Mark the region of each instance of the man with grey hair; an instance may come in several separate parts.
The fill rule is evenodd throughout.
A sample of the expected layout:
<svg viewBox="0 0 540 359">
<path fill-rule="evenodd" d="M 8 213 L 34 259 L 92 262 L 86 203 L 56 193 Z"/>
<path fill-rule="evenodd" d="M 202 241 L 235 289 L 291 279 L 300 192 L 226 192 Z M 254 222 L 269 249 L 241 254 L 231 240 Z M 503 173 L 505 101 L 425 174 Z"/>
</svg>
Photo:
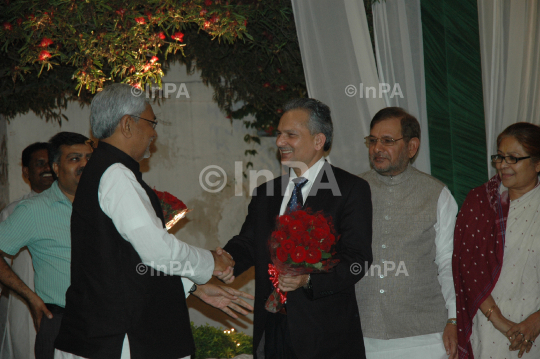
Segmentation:
<svg viewBox="0 0 540 359">
<path fill-rule="evenodd" d="M 357 302 L 361 316 L 367 359 L 420 359 L 449 357 L 457 359 L 456 303 L 452 273 L 453 232 L 457 210 L 457 204 L 446 186 L 436 179 L 415 169 L 410 163 L 416 156 L 420 143 L 420 126 L 415 118 L 401 108 L 389 107 L 381 110 L 374 116 L 370 126 L 370 135 L 365 138 L 369 151 L 369 159 L 372 170 L 359 176 L 370 183 L 373 205 L 373 250 L 374 260 L 369 275 L 356 285 Z"/>
<path fill-rule="evenodd" d="M 365 358 L 360 322 L 353 285 L 362 278 L 366 270 L 350 270 L 358 263 L 371 263 L 371 227 L 372 213 L 369 187 L 365 181 L 326 162 L 323 155 L 331 147 L 333 131 L 330 109 L 318 100 L 302 98 L 291 101 L 284 106 L 285 112 L 279 122 L 276 144 L 281 155 L 281 163 L 289 167 L 284 175 L 255 188 L 248 210 L 248 214 L 239 234 L 231 239 L 224 248 L 232 255 L 236 262 L 233 275 L 238 275 L 255 265 L 256 284 L 254 330 L 254 358 L 276 359 L 281 358 Z M 265 310 L 265 303 L 273 289 L 271 284 L 268 265 L 272 263 L 268 249 L 268 240 L 275 229 L 276 217 L 303 208 L 314 213 L 319 211 L 332 220 L 339 240 L 336 245 L 334 258 L 340 261 L 329 273 L 314 273 L 310 275 L 279 276 L 279 290 L 288 292 L 286 306 L 279 313 L 271 313 Z M 229 281 L 235 278 L 223 274 L 222 279 Z"/>
<path fill-rule="evenodd" d="M 232 271 L 234 263 L 228 254 L 219 249 L 215 252 L 188 245 L 167 232 L 159 200 L 151 188 L 143 181 L 139 166 L 141 160 L 150 156 L 150 145 L 157 135 L 155 127 L 158 123 L 151 106 L 144 98 L 144 92 L 137 95 L 130 85 L 115 84 L 107 87 L 94 97 L 91 106 L 91 126 L 94 136 L 100 140 L 80 180 L 71 220 L 72 259 L 71 272 L 71 284 L 66 294 L 66 310 L 57 340 L 55 358 L 181 358 L 193 354 L 194 346 L 185 299 L 184 285 L 180 274 L 198 284 L 205 284 L 213 274 L 225 276 Z M 194 285 L 191 291 L 198 290 Z"/>
</svg>

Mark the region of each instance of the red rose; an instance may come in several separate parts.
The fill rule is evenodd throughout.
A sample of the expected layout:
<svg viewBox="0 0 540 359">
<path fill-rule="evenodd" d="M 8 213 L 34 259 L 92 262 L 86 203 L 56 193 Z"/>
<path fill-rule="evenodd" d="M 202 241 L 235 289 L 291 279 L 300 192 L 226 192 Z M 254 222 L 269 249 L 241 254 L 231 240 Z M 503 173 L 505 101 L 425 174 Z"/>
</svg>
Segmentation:
<svg viewBox="0 0 540 359">
<path fill-rule="evenodd" d="M 272 233 L 272 237 L 276 239 L 279 242 L 281 242 L 287 239 L 287 235 L 286 234 L 284 231 L 278 230 L 279 231 L 275 231 Z"/>
<path fill-rule="evenodd" d="M 118 15 L 123 16 L 125 14 L 126 10 L 125 8 L 121 8 L 115 11 Z"/>
<path fill-rule="evenodd" d="M 170 37 L 174 40 L 180 41 L 178 42 L 183 42 L 184 34 L 185 33 L 180 32 L 176 32 L 175 34 Z"/>
<path fill-rule="evenodd" d="M 304 224 L 301 220 L 296 219 L 292 221 L 291 221 L 289 225 L 291 232 L 302 232 L 306 230 L 306 228 Z"/>
<path fill-rule="evenodd" d="M 292 231 L 290 234 L 290 240 L 294 242 L 295 245 L 301 245 L 302 243 L 302 233 L 300 232 Z"/>
<path fill-rule="evenodd" d="M 156 56 L 154 56 L 150 59 L 150 63 L 154 64 L 154 63 L 158 61 L 160 59 Z"/>
<path fill-rule="evenodd" d="M 335 242 L 335 236 L 332 234 L 331 234 L 328 236 L 328 240 L 331 245 L 333 245 Z"/>
<path fill-rule="evenodd" d="M 318 263 L 320 260 L 322 255 L 320 251 L 316 249 L 310 249 L 306 252 L 306 256 L 305 260 L 307 263 L 314 264 Z"/>
<path fill-rule="evenodd" d="M 292 253 L 296 247 L 294 242 L 291 240 L 285 240 L 281 242 L 281 248 L 282 248 L 288 253 Z"/>
<path fill-rule="evenodd" d="M 297 246 L 291 254 L 291 256 L 292 260 L 296 263 L 300 263 L 303 262 L 306 257 L 306 250 L 303 248 L 305 247 Z"/>
<path fill-rule="evenodd" d="M 279 114 L 283 113 L 283 110 L 280 108 L 275 111 Z"/>
<path fill-rule="evenodd" d="M 159 32 L 157 35 L 161 40 L 165 40 L 166 38 L 166 37 L 163 32 Z"/>
<path fill-rule="evenodd" d="M 8 22 L 4 22 L 3 25 L 4 29 L 7 31 L 12 31 L 12 25 Z"/>
<path fill-rule="evenodd" d="M 139 83 L 136 83 L 131 86 L 138 89 L 141 89 L 141 87 Z"/>
<path fill-rule="evenodd" d="M 44 50 L 40 52 L 39 56 L 39 60 L 42 61 L 46 60 L 46 59 L 51 57 L 51 55 L 48 51 Z"/>
<path fill-rule="evenodd" d="M 205 0 L 205 5 L 207 6 L 211 6 L 212 4 L 212 0 Z"/>
<path fill-rule="evenodd" d="M 205 21 L 204 24 L 203 28 L 204 27 L 206 29 L 208 29 L 211 25 L 210 21 Z"/>
<path fill-rule="evenodd" d="M 314 228 L 310 233 L 314 238 L 320 242 L 322 240 L 326 237 L 326 233 L 320 228 Z"/>
<path fill-rule="evenodd" d="M 283 248 L 279 247 L 280 248 L 277 248 L 276 254 L 279 261 L 284 262 L 286 262 L 288 259 L 288 252 L 286 252 Z"/>
<path fill-rule="evenodd" d="M 208 13 L 208 10 L 205 8 L 203 8 L 200 12 L 200 16 L 203 17 Z"/>
<path fill-rule="evenodd" d="M 211 22 L 214 23 L 219 22 L 220 19 L 218 15 L 216 14 L 214 14 L 210 19 Z"/>
<path fill-rule="evenodd" d="M 300 241 L 301 245 L 306 246 L 310 244 L 311 239 L 310 235 L 306 232 L 302 232 L 301 234 L 300 232 Z"/>
<path fill-rule="evenodd" d="M 138 24 L 142 25 L 146 24 L 146 21 L 144 17 L 139 17 L 134 19 Z"/>
<path fill-rule="evenodd" d="M 325 239 L 320 245 L 320 249 L 325 252 L 329 253 L 330 251 L 331 245 L 328 239 Z"/>
<path fill-rule="evenodd" d="M 292 218 L 288 215 L 283 215 L 279 217 L 279 222 L 282 226 L 286 226 L 287 225 L 291 222 Z"/>
<path fill-rule="evenodd" d="M 51 39 L 44 37 L 39 45 L 41 47 L 48 47 L 48 46 L 53 44 L 53 41 Z"/>
<path fill-rule="evenodd" d="M 152 13 L 150 11 L 146 11 L 145 14 L 148 18 L 149 20 L 150 21 L 151 21 Z"/>
</svg>

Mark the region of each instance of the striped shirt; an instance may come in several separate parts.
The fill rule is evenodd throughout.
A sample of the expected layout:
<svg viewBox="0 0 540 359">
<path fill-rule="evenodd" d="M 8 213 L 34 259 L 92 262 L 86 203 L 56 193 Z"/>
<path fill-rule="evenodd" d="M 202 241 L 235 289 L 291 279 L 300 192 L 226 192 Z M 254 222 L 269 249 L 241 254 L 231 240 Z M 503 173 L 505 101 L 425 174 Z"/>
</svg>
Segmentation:
<svg viewBox="0 0 540 359">
<path fill-rule="evenodd" d="M 65 295 L 70 282 L 71 245 L 70 228 L 70 221 L 72 209 L 72 204 L 62 192 L 56 180 L 49 189 L 31 198 L 21 201 L 17 206 L 14 211 L 4 222 L 0 223 L 0 250 L 11 255 L 17 254 L 22 247 L 27 246 L 31 254 L 35 273 L 35 292 L 44 302 L 54 304 L 65 308 Z"/>
</svg>

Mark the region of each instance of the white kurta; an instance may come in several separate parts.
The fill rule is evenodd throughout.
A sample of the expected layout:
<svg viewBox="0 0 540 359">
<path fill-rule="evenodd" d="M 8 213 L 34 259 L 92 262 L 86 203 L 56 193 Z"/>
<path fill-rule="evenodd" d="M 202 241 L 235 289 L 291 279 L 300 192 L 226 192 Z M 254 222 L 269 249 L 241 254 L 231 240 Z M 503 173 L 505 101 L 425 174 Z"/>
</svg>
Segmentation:
<svg viewBox="0 0 540 359">
<path fill-rule="evenodd" d="M 540 309 L 540 185 L 517 199 L 510 202 L 505 241 L 503 264 L 499 278 L 491 294 L 504 316 L 515 323 L 523 322 L 527 317 Z M 500 359 L 518 358 L 518 351 L 509 351 L 509 340 L 490 323 L 479 309 L 473 320 L 471 343 L 475 359 L 494 358 Z M 524 354 L 522 358 L 540 358 L 540 343 L 535 343 L 530 352 Z"/>
<path fill-rule="evenodd" d="M 34 348 L 36 333 L 31 314 L 25 301 L 12 291 L 8 296 L 0 296 L 0 359 L 12 359 L 23 358 L 32 359 L 35 357 L 34 352 Z M 12 269 L 27 286 L 34 291 L 34 272 L 31 255 L 25 246 L 13 259 L 5 258 L 7 262 L 11 264 Z M 10 204 L 0 212 L 0 222 L 4 221 L 14 210 L 20 201 L 27 199 L 37 194 L 36 192 L 33 191 L 23 196 Z"/>
</svg>

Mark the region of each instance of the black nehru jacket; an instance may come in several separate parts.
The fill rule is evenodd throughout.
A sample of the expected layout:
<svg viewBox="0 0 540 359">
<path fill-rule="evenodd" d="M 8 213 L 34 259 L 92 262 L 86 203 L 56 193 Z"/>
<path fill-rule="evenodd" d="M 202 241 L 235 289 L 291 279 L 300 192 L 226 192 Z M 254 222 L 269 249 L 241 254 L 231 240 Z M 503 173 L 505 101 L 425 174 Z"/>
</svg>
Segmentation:
<svg viewBox="0 0 540 359">
<path fill-rule="evenodd" d="M 66 295 L 66 308 L 59 334 L 55 343 L 57 349 L 87 358 L 98 359 L 111 359 L 120 358 L 124 336 L 128 335 L 132 359 L 178 359 L 194 353 L 194 346 L 181 276 L 166 276 L 161 272 L 147 268 L 146 274 L 141 275 L 141 258 L 130 243 L 122 238 L 111 220 L 101 209 L 98 199 L 98 187 L 103 174 L 112 164 L 121 163 L 135 174 L 137 180 L 146 191 L 157 216 L 164 222 L 161 206 L 155 193 L 142 179 L 139 164 L 124 152 L 104 142 L 99 142 L 81 177 L 73 204 L 71 223 L 72 246 L 71 283 Z"/>
</svg>

